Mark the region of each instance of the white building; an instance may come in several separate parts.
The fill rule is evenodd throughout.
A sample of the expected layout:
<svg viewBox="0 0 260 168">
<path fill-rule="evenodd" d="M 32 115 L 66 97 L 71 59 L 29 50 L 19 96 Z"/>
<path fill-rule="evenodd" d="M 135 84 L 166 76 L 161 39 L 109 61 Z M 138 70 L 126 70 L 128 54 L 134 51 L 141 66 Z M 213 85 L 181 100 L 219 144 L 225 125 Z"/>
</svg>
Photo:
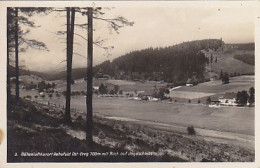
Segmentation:
<svg viewBox="0 0 260 168">
<path fill-rule="evenodd" d="M 85 82 L 84 78 L 82 78 L 80 79 L 74 80 L 75 84 L 78 83 L 84 83 Z"/>
<path fill-rule="evenodd" d="M 194 85 L 190 83 L 187 83 L 186 86 L 191 87 Z"/>
<path fill-rule="evenodd" d="M 236 93 L 233 92 L 229 93 L 231 92 L 227 93 L 221 97 L 220 96 L 219 100 L 220 103 L 218 104 L 225 106 L 235 106 L 237 105 L 236 100 Z"/>
</svg>

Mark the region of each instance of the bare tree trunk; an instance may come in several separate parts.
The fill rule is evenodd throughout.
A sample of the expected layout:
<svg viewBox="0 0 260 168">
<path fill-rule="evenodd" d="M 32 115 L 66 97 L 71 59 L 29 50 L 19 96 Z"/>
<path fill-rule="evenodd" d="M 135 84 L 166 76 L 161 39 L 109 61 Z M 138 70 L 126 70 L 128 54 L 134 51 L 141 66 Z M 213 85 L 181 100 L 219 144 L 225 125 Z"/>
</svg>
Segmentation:
<svg viewBox="0 0 260 168">
<path fill-rule="evenodd" d="M 71 33 L 70 31 L 71 35 L 70 33 L 71 42 L 70 51 L 71 49 L 70 54 L 70 59 L 71 69 L 72 67 L 72 62 L 73 54 L 73 50 L 74 36 L 74 30 L 75 16 L 75 10 L 74 6 L 71 10 Z"/>
<path fill-rule="evenodd" d="M 66 99 L 66 105 L 65 112 L 66 110 L 65 118 L 66 122 L 70 123 L 71 121 L 70 107 L 71 99 L 71 83 L 72 65 L 73 51 L 74 31 L 75 13 L 75 8 L 67 8 L 67 82 Z M 71 16 L 70 14 L 71 12 Z"/>
<path fill-rule="evenodd" d="M 92 8 L 88 8 L 88 47 L 87 66 L 87 94 L 86 103 L 87 109 L 86 132 L 86 140 L 88 145 L 91 145 L 93 142 L 93 136 L 92 132 L 93 126 L 93 122 L 92 99 L 92 92 L 93 86 L 92 82 L 93 70 L 92 66 L 93 64 L 93 13 Z"/>
<path fill-rule="evenodd" d="M 70 23 L 71 25 L 70 20 L 70 9 L 71 8 L 67 7 L 67 50 L 66 48 L 67 54 L 67 80 L 66 97 L 66 101 L 65 114 L 65 118 L 66 122 L 70 122 L 71 120 L 70 109 L 70 105 L 71 89 L 71 77 L 69 60 L 70 60 Z"/>
<path fill-rule="evenodd" d="M 15 101 L 18 102 L 19 100 L 19 60 L 18 56 L 19 50 L 18 52 L 19 47 L 18 38 L 18 8 L 15 8 L 15 73 L 16 81 L 15 94 L 16 92 Z"/>
<path fill-rule="evenodd" d="M 10 65 L 10 55 L 9 57 L 10 51 L 9 49 L 10 45 L 9 47 L 10 40 L 9 38 L 10 34 L 8 24 L 7 22 L 7 112 L 9 112 L 10 108 L 11 101 L 10 97 L 11 99 L 11 87 L 10 83 L 11 85 L 10 80 L 10 69 L 9 71 L 10 67 L 9 67 Z M 11 17 L 9 12 L 10 12 L 9 8 L 7 8 L 7 12 L 9 13 L 7 16 Z M 9 21 L 10 21 L 10 18 L 6 19 Z"/>
</svg>

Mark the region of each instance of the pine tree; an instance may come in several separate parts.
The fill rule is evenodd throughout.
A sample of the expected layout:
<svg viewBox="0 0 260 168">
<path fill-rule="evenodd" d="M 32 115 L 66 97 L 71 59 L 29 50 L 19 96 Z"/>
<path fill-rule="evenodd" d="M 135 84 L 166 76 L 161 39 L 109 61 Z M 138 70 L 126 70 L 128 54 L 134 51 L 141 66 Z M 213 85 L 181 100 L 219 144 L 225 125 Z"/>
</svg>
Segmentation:
<svg viewBox="0 0 260 168">
<path fill-rule="evenodd" d="M 211 97 L 208 97 L 207 100 L 207 104 L 210 104 L 211 102 Z"/>
<path fill-rule="evenodd" d="M 72 68 L 73 52 L 74 31 L 75 15 L 75 8 L 70 8 L 68 7 L 66 8 L 67 12 L 67 81 L 66 98 L 66 102 L 65 115 L 65 119 L 67 123 L 70 123 L 71 121 L 70 109 L 71 93 L 71 88 L 72 80 L 71 76 L 72 72 Z"/>
<path fill-rule="evenodd" d="M 114 85 L 114 90 L 116 95 L 117 94 L 120 88 L 119 85 Z"/>
<path fill-rule="evenodd" d="M 223 77 L 223 71 L 221 70 L 219 78 L 220 79 L 224 78 Z"/>
<path fill-rule="evenodd" d="M 101 85 L 99 87 L 99 92 L 101 95 L 106 94 L 107 94 L 107 89 L 103 83 L 101 83 Z"/>
<path fill-rule="evenodd" d="M 238 105 L 243 106 L 245 106 L 247 103 L 249 95 L 248 95 L 247 91 L 243 90 L 241 93 L 240 90 L 237 94 L 236 99 L 236 103 L 237 101 Z"/>
<path fill-rule="evenodd" d="M 35 23 L 33 21 L 29 20 L 30 17 L 38 13 L 48 13 L 49 9 L 50 8 L 19 8 L 15 7 L 17 8 L 7 8 L 7 62 L 7 86 L 7 97 L 9 102 L 10 100 L 10 92 L 11 94 L 10 87 L 10 73 L 9 69 L 10 65 L 10 60 L 11 52 L 15 51 L 15 75 L 16 79 L 15 92 L 15 99 L 17 103 L 19 100 L 19 52 L 24 52 L 28 48 L 30 48 L 48 50 L 45 44 L 44 43 L 33 39 L 28 39 L 24 37 L 30 32 L 30 29 L 24 30 L 20 26 L 23 25 L 30 28 L 34 28 L 35 27 Z M 22 14 L 24 15 L 20 15 L 20 13 Z"/>
<path fill-rule="evenodd" d="M 227 72 L 226 72 L 223 74 L 222 81 L 223 84 L 228 84 L 229 82 L 229 76 Z"/>
<path fill-rule="evenodd" d="M 249 90 L 249 96 L 248 101 L 250 105 L 251 107 L 254 102 L 255 104 L 255 91 L 254 87 L 251 87 Z"/>
</svg>

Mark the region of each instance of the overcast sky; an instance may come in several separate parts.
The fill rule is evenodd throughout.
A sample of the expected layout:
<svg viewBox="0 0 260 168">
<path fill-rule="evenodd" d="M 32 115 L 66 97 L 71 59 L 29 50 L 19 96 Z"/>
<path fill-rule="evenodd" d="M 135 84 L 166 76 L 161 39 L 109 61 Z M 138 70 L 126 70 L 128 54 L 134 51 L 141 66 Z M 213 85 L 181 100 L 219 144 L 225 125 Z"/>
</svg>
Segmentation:
<svg viewBox="0 0 260 168">
<path fill-rule="evenodd" d="M 106 60 L 111 60 L 130 51 L 142 49 L 149 47 L 160 47 L 169 46 L 183 42 L 202 39 L 222 38 L 225 43 L 245 43 L 254 41 L 254 21 L 256 17 L 255 10 L 252 5 L 237 3 L 234 5 L 218 5 L 205 6 L 205 4 L 193 6 L 191 5 L 180 5 L 176 6 L 172 5 L 146 6 L 140 5 L 125 7 L 118 6 L 114 9 L 106 10 L 105 18 L 109 18 L 121 15 L 131 21 L 135 22 L 134 26 L 121 28 L 119 34 L 109 31 L 105 22 L 94 20 L 94 26 L 96 30 L 94 33 L 94 39 L 107 39 L 103 46 L 114 46 L 109 57 L 104 50 L 94 46 L 94 65 L 98 64 Z M 44 51 L 40 51 L 31 49 L 20 55 L 21 64 L 25 64 L 30 70 L 43 71 L 58 71 L 65 70 L 65 62 L 61 62 L 66 59 L 65 44 L 65 37 L 54 35 L 58 31 L 65 31 L 66 27 L 65 25 L 66 21 L 65 12 L 61 13 L 54 12 L 48 15 L 35 16 L 31 18 L 39 27 L 32 30 L 28 38 L 33 38 L 45 42 L 50 52 Z M 75 38 L 75 48 L 74 52 L 83 56 L 74 55 L 73 62 L 73 67 L 86 67 L 86 41 L 76 35 Z M 87 21 L 87 18 L 76 14 L 76 23 L 83 23 Z M 76 28 L 75 32 L 87 38 L 86 31 Z"/>
</svg>

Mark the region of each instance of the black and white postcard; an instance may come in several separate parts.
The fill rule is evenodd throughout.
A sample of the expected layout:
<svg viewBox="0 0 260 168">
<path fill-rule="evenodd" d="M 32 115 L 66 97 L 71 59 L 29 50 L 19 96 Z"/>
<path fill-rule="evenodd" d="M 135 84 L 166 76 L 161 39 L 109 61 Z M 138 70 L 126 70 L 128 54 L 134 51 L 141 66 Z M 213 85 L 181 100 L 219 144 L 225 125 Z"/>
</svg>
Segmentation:
<svg viewBox="0 0 260 168">
<path fill-rule="evenodd" d="M 260 32 L 260 3 L 256 1 L 236 1 L 232 2 L 222 1 L 207 2 L 203 1 L 186 2 L 182 1 L 109 1 L 85 2 L 81 1 L 65 2 L 24 1 L 18 2 L 1 2 L 1 35 L 1 70 L 1 112 L 0 121 L 1 135 L 0 139 L 1 167 L 54 166 L 65 163 L 64 167 L 78 166 L 93 163 L 97 166 L 113 166 L 106 163 L 112 163 L 116 166 L 141 163 L 140 167 L 155 163 L 167 167 L 242 167 L 259 168 L 259 146 L 256 142 L 259 136 L 259 117 L 257 109 L 257 60 Z"/>
</svg>

